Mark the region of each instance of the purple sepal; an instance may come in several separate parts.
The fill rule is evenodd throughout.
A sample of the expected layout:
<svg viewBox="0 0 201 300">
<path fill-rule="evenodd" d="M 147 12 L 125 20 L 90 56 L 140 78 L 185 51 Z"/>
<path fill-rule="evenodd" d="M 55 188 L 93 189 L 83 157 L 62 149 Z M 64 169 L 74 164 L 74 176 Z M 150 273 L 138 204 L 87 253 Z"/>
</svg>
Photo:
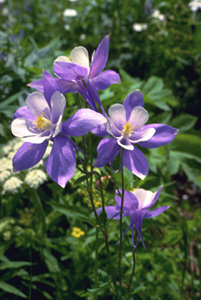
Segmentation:
<svg viewBox="0 0 201 300">
<path fill-rule="evenodd" d="M 36 117 L 31 113 L 27 107 L 28 106 L 24 106 L 22 107 L 21 107 L 18 109 L 17 110 L 14 114 L 13 116 L 13 120 L 17 118 L 21 118 L 33 120 L 36 120 Z"/>
<path fill-rule="evenodd" d="M 123 165 L 128 169 L 134 174 L 140 178 L 143 179 L 147 176 L 149 170 L 149 166 L 147 161 L 143 153 L 136 147 L 135 146 L 134 150 L 124 150 L 123 157 Z"/>
<path fill-rule="evenodd" d="M 139 145 L 146 148 L 156 148 L 167 144 L 173 141 L 177 134 L 178 134 L 178 130 L 168 125 L 162 124 L 148 124 L 150 125 L 145 125 L 142 130 L 146 130 L 150 128 L 154 128 L 156 131 L 152 138 L 151 138 L 147 141 L 143 142 L 139 142 Z"/>
<path fill-rule="evenodd" d="M 94 164 L 95 167 L 102 167 L 106 165 L 109 162 L 113 163 L 113 161 L 116 156 L 120 151 L 121 150 L 120 146 L 116 143 L 116 140 L 109 138 L 104 138 L 99 144 L 97 148 L 97 158 Z"/>
<path fill-rule="evenodd" d="M 79 109 L 76 113 L 63 123 L 63 133 L 64 131 L 67 135 L 74 136 L 80 136 L 84 135 L 93 129 L 102 124 L 106 122 L 106 121 L 105 117 L 101 114 L 89 109 L 86 109 L 82 108 L 84 109 Z"/>
<path fill-rule="evenodd" d="M 87 74 L 88 73 L 88 69 L 82 66 L 69 62 L 62 62 L 56 61 L 58 62 L 55 62 L 53 67 L 54 73 L 61 77 L 62 79 L 70 81 L 84 78 Z"/>
<path fill-rule="evenodd" d="M 56 78 L 55 78 L 48 73 L 49 72 L 44 71 L 43 74 L 44 94 L 45 97 L 50 107 L 50 102 L 53 94 L 57 91 L 61 92 L 61 90 L 58 84 L 57 83 Z"/>
<path fill-rule="evenodd" d="M 93 78 L 100 74 L 100 73 L 105 67 L 107 63 L 109 51 L 109 46 L 110 42 L 109 35 L 107 35 L 101 42 L 95 52 L 94 56 L 90 69 L 89 77 L 92 78 Z"/>
<path fill-rule="evenodd" d="M 71 142 L 68 138 L 58 135 L 54 138 L 54 142 L 52 150 L 48 158 L 45 163 L 45 166 L 46 170 L 50 177 L 62 187 L 64 188 L 67 182 L 70 180 L 74 173 L 76 165 L 76 160 L 74 150 Z"/>
<path fill-rule="evenodd" d="M 101 125 L 91 131 L 94 133 L 94 134 L 100 137 L 105 137 L 109 134 L 108 133 L 105 129 L 105 125 L 103 125 L 105 124 Z"/>
<path fill-rule="evenodd" d="M 38 163 L 42 158 L 44 154 L 48 144 L 48 141 L 44 141 L 43 143 L 39 144 L 34 144 L 27 142 L 22 145 L 18 150 L 14 156 L 13 159 L 13 168 L 14 172 L 21 171 L 32 167 Z"/>
<path fill-rule="evenodd" d="M 28 84 L 27 86 L 29 86 L 36 89 L 37 90 L 42 93 L 44 93 L 44 79 L 41 79 L 34 81 Z"/>
<path fill-rule="evenodd" d="M 121 81 L 119 74 L 114 71 L 110 70 L 106 70 L 108 71 L 105 71 L 98 76 L 93 79 L 93 85 L 94 85 L 96 90 L 102 90 L 106 89 L 113 84 L 117 83 L 118 85 Z"/>
<path fill-rule="evenodd" d="M 160 207 L 151 211 L 146 212 L 145 216 L 144 217 L 145 219 L 152 218 L 159 215 L 169 208 L 171 206 L 162 206 L 164 207 Z"/>
</svg>

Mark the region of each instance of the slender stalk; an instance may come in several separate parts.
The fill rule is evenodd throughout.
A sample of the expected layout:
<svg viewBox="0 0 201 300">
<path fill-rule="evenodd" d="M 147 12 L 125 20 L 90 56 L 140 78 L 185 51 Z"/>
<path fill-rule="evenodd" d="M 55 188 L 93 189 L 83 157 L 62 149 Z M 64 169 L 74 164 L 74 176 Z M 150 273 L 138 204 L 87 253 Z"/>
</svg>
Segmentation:
<svg viewBox="0 0 201 300">
<path fill-rule="evenodd" d="M 32 292 L 32 250 L 30 246 L 29 253 L 31 262 L 30 271 L 30 275 L 29 290 L 29 298 L 27 299 L 31 300 Z"/>
<path fill-rule="evenodd" d="M 99 229 L 97 225 L 96 227 L 96 234 L 95 249 L 95 288 L 98 288 L 98 241 Z M 95 293 L 94 298 L 96 300 L 98 299 L 98 297 L 97 293 Z"/>
<path fill-rule="evenodd" d="M 41 234 L 45 234 L 46 232 L 46 219 L 45 214 L 40 198 L 37 193 L 35 189 L 31 189 L 31 194 L 33 195 L 34 199 L 34 203 L 35 203 L 37 207 L 39 212 L 40 212 L 41 226 Z"/>
<path fill-rule="evenodd" d="M 134 247 L 133 250 L 133 266 L 132 271 L 129 282 L 128 286 L 128 290 L 130 290 L 132 279 L 134 275 L 135 271 L 135 255 L 136 247 Z"/>
<path fill-rule="evenodd" d="M 120 220 L 120 238 L 119 255 L 119 278 L 120 286 L 122 281 L 121 274 L 121 260 L 122 244 L 122 215 L 123 211 L 124 195 L 124 177 L 123 168 L 122 166 L 121 173 L 122 188 L 121 199 L 121 203 Z"/>
</svg>

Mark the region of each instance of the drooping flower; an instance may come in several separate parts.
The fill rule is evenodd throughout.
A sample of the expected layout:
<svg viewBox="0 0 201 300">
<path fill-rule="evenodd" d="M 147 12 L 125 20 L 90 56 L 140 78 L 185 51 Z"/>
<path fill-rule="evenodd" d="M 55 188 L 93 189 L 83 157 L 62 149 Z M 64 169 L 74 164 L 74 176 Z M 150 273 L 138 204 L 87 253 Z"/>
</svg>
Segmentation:
<svg viewBox="0 0 201 300">
<path fill-rule="evenodd" d="M 101 108 L 104 114 L 105 113 L 103 108 L 99 97 L 97 91 L 102 90 L 107 88 L 111 85 L 115 83 L 120 83 L 120 77 L 115 71 L 109 70 L 102 72 L 105 67 L 107 63 L 109 51 L 109 35 L 107 35 L 101 42 L 92 57 L 91 67 L 90 65 L 88 52 L 86 48 L 82 46 L 76 47 L 71 51 L 70 57 L 63 56 L 59 56 L 55 61 L 53 66 L 54 72 L 59 78 L 55 78 L 61 92 L 64 94 L 68 92 L 79 93 L 83 96 L 87 103 L 93 110 L 97 111 L 96 102 Z M 44 85 L 43 80 L 39 80 L 29 84 L 30 86 L 35 88 L 41 91 Z"/>
<path fill-rule="evenodd" d="M 130 228 L 132 231 L 132 242 L 134 247 L 136 247 L 140 239 L 141 239 L 143 246 L 145 247 L 144 243 L 141 228 L 142 230 L 143 219 L 152 218 L 159 215 L 170 207 L 168 206 L 163 206 L 153 210 L 149 212 L 149 210 L 156 202 L 160 194 L 162 187 L 160 187 L 158 191 L 154 193 L 150 191 L 147 191 L 143 189 L 136 189 L 132 192 L 126 191 L 124 193 L 124 200 L 122 217 L 129 216 L 131 222 L 126 230 L 123 235 L 124 236 Z M 109 219 L 120 219 L 121 203 L 122 199 L 121 196 L 116 194 L 115 198 L 116 204 L 115 206 L 106 206 L 105 208 L 107 215 Z M 138 240 L 136 244 L 134 242 L 134 226 L 138 233 Z M 102 208 L 99 208 L 97 211 L 98 215 L 101 212 Z"/>
<path fill-rule="evenodd" d="M 104 138 L 99 144 L 97 148 L 97 153 L 98 155 L 94 165 L 98 167 L 106 166 L 105 165 L 110 162 L 112 167 L 114 158 L 120 153 L 122 157 L 122 163 L 120 169 L 123 165 L 127 168 L 134 174 L 142 179 L 144 179 L 148 173 L 149 167 L 148 163 L 144 155 L 136 146 L 137 142 L 141 146 L 147 148 L 156 148 L 168 144 L 174 139 L 178 132 L 178 130 L 170 126 L 163 124 L 153 124 L 145 125 L 149 117 L 148 113 L 144 108 L 144 102 L 142 93 L 138 90 L 128 95 L 123 104 L 115 104 L 110 107 L 109 112 L 109 117 L 106 126 L 106 130 L 113 138 Z"/>
<path fill-rule="evenodd" d="M 30 168 L 37 164 L 42 158 L 46 150 L 49 141 L 53 141 L 53 146 L 50 154 L 45 163 L 46 170 L 50 177 L 60 185 L 64 187 L 69 179 L 73 176 L 76 164 L 75 151 L 79 148 L 70 140 L 69 136 L 81 136 L 105 122 L 107 120 L 102 115 L 89 109 L 80 109 L 62 124 L 62 118 L 65 108 L 66 102 L 65 98 L 60 92 L 56 91 L 53 95 L 49 94 L 45 97 L 42 93 L 36 92 L 30 94 L 26 100 L 26 106 L 19 108 L 14 115 L 14 119 L 11 125 L 11 129 L 13 134 L 18 137 L 21 137 L 25 143 L 19 148 L 13 159 L 13 165 L 14 171 L 19 171 Z"/>
</svg>

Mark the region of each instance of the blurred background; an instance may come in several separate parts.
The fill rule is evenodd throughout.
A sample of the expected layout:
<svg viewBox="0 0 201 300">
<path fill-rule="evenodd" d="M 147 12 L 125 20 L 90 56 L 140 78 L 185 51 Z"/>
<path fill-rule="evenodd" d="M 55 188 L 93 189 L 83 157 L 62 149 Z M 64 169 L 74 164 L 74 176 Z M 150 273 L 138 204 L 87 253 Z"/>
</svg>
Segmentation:
<svg viewBox="0 0 201 300">
<path fill-rule="evenodd" d="M 94 291 L 95 225 L 84 182 L 80 182 L 81 173 L 77 171 L 65 190 L 50 180 L 44 170 L 43 162 L 30 170 L 15 174 L 12 171 L 12 158 L 22 142 L 12 136 L 10 129 L 13 114 L 18 107 L 25 105 L 26 96 L 34 90 L 26 85 L 32 81 L 42 78 L 42 71 L 46 70 L 53 75 L 53 62 L 60 55 L 69 55 L 73 48 L 80 45 L 86 47 L 91 55 L 105 35 L 110 34 L 110 50 L 107 68 L 119 72 L 122 83 L 99 93 L 105 110 L 113 103 L 122 103 L 126 96 L 135 89 L 140 89 L 143 93 L 145 101 L 145 108 L 149 111 L 150 123 L 166 123 L 179 129 L 179 134 L 171 144 L 157 149 L 143 149 L 150 166 L 150 173 L 144 181 L 140 181 L 125 171 L 125 182 L 128 190 L 134 187 L 141 187 L 155 191 L 160 185 L 164 186 L 158 205 L 171 205 L 170 209 L 159 218 L 144 221 L 143 231 L 147 251 L 139 245 L 136 256 L 136 272 L 132 290 L 133 296 L 124 299 L 201 299 L 201 259 L 199 255 L 201 244 L 200 232 L 201 228 L 200 204 L 201 190 L 201 141 L 200 137 L 201 83 L 201 1 L 177 0 L 158 1 L 154 0 L 60 0 L 56 1 L 34 0 L 0 0 L 0 144 L 0 192 L 1 196 L 0 217 L 0 298 L 5 300 L 12 299 L 82 299 L 94 299 L 94 293 L 98 293 L 99 299 L 113 299 L 112 292 L 109 288 L 110 277 L 107 273 L 107 259 L 101 234 L 98 241 L 99 265 L 99 290 Z M 122 272 L 125 282 L 131 272 L 132 254 L 131 232 L 124 237 Z M 109 237 L 114 265 L 118 260 L 118 224 L 113 220 L 109 225 Z M 78 109 L 76 98 L 73 94 L 66 94 L 67 103 L 66 116 Z M 111 179 L 107 179 L 105 194 L 107 203 L 114 204 L 114 186 Z M 111 173 L 110 167 L 98 170 L 103 177 L 107 173 L 120 184 L 120 175 Z M 94 186 L 94 193 L 97 209 L 100 205 L 100 193 Z M 94 136 L 94 142 L 97 146 L 100 139 Z M 75 141 L 82 147 L 81 138 Z M 50 145 L 44 159 L 52 149 Z M 96 156 L 96 147 L 94 147 L 94 159 Z"/>
</svg>

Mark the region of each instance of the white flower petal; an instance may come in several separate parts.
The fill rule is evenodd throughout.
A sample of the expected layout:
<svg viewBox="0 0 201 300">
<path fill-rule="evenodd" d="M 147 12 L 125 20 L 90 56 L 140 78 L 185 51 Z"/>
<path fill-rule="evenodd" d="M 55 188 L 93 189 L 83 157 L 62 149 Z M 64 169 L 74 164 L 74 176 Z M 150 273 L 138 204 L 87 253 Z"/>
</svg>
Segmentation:
<svg viewBox="0 0 201 300">
<path fill-rule="evenodd" d="M 72 63 L 72 61 L 66 56 L 60 56 L 56 58 L 54 62 L 54 63 L 59 62 L 67 62 L 70 63 L 68 62 Z"/>
<path fill-rule="evenodd" d="M 109 108 L 108 113 L 112 121 L 116 127 L 120 130 L 122 130 L 124 125 L 126 122 L 126 112 L 124 106 L 120 104 L 114 104 Z"/>
<path fill-rule="evenodd" d="M 46 131 L 39 135 L 31 136 L 23 137 L 23 141 L 26 142 L 34 143 L 35 144 L 39 144 L 43 143 L 43 142 L 51 137 L 51 132 L 48 130 L 46 130 Z"/>
<path fill-rule="evenodd" d="M 142 132 L 136 132 L 136 135 L 135 132 L 129 136 L 129 140 L 132 142 L 136 142 L 135 143 L 143 141 L 147 141 L 154 135 L 156 130 L 154 128 L 150 128 L 146 130 L 145 130 Z"/>
<path fill-rule="evenodd" d="M 36 116 L 41 114 L 42 112 L 49 120 L 51 115 L 49 106 L 45 98 L 42 93 L 37 92 L 33 92 L 27 97 L 26 102 L 28 108 L 30 112 Z"/>
<path fill-rule="evenodd" d="M 14 120 L 13 121 L 11 124 L 11 130 L 13 134 L 14 135 L 18 137 L 33 136 L 37 135 L 36 134 L 29 130 L 28 125 L 30 123 L 29 120 L 25 119 L 18 118 Z"/>
<path fill-rule="evenodd" d="M 134 126 L 133 130 L 136 131 L 136 130 L 140 130 L 148 120 L 149 119 L 149 115 L 147 111 L 142 107 L 140 106 L 136 106 L 132 111 L 128 122 L 132 125 L 130 126 Z"/>
<path fill-rule="evenodd" d="M 133 193 L 136 197 L 138 200 L 138 204 L 139 202 L 138 208 L 140 209 L 149 205 L 151 202 L 154 196 L 154 193 L 150 191 L 147 191 L 143 189 L 137 189 L 133 191 Z"/>
<path fill-rule="evenodd" d="M 86 48 L 82 46 L 78 46 L 80 47 L 75 47 L 71 52 L 71 58 L 73 63 L 77 64 L 86 68 L 89 70 L 89 57 L 88 52 Z"/>
</svg>

